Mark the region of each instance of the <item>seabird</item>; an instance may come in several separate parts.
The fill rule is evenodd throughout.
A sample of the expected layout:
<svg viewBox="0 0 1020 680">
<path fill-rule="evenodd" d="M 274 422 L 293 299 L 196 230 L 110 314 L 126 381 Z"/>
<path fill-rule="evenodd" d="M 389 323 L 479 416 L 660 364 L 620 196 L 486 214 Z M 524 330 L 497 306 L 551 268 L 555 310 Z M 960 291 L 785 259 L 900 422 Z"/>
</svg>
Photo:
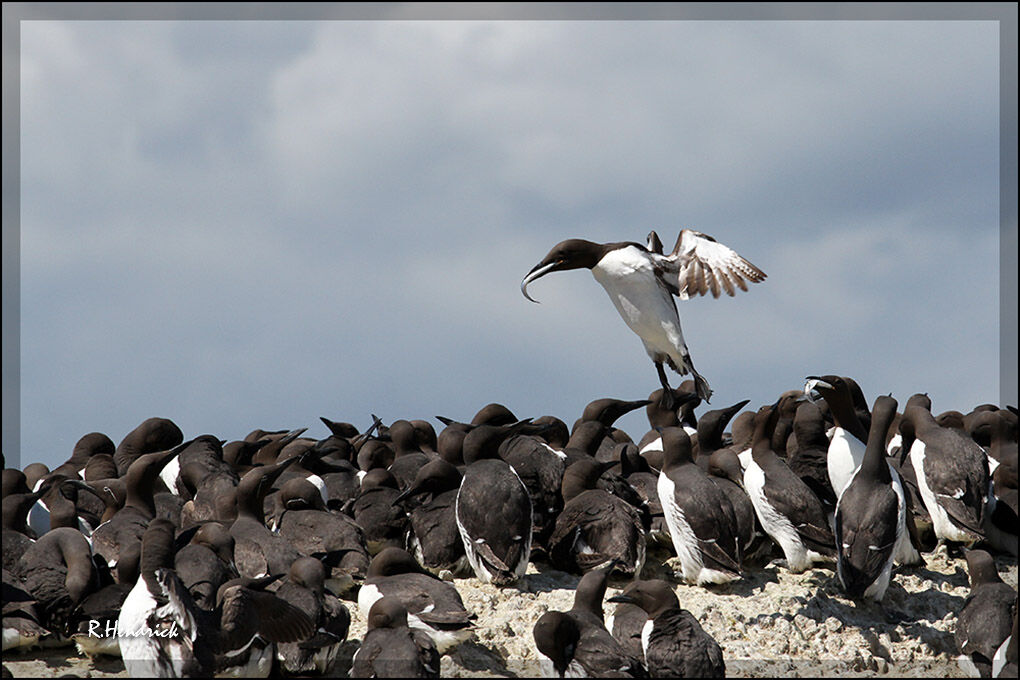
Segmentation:
<svg viewBox="0 0 1020 680">
<path fill-rule="evenodd" d="M 816 404 L 809 402 L 799 403 L 793 422 L 793 432 L 791 439 L 796 441 L 796 450 L 792 453 L 788 451 L 787 462 L 791 470 L 801 478 L 815 493 L 827 508 L 835 508 L 837 499 L 828 474 L 828 450 L 830 445 L 822 412 Z"/>
<path fill-rule="evenodd" d="M 473 620 L 477 617 L 465 608 L 461 596 L 453 585 L 441 580 L 423 569 L 408 552 L 397 548 L 387 548 L 374 557 L 365 580 L 358 593 L 358 605 L 363 616 L 367 616 L 375 602 L 383 597 L 395 599 L 405 607 L 409 626 L 420 630 L 429 635 L 441 655 L 467 640 L 474 634 Z"/>
<path fill-rule="evenodd" d="M 567 612 L 548 611 L 534 625 L 533 634 L 540 657 L 544 677 L 647 677 L 640 656 L 627 651 L 613 636 L 604 624 L 602 602 L 605 594 L 607 577 L 612 568 L 611 566 L 586 573 L 576 587 L 573 607 Z"/>
<path fill-rule="evenodd" d="M 300 642 L 283 643 L 278 645 L 277 656 L 287 674 L 327 673 L 335 661 L 342 643 L 346 640 L 351 620 L 349 611 L 334 595 L 325 588 L 326 570 L 320 560 L 310 557 L 302 557 L 292 564 L 286 581 L 282 583 L 276 592 L 276 596 L 305 613 L 317 627 L 314 636 Z"/>
<path fill-rule="evenodd" d="M 403 547 L 408 525 L 408 517 L 396 503 L 402 495 L 396 479 L 388 469 L 376 468 L 369 471 L 363 476 L 360 487 L 349 509 L 355 523 L 362 529 L 368 554 L 373 556 L 388 547 Z"/>
<path fill-rule="evenodd" d="M 896 413 L 897 401 L 891 397 L 881 396 L 876 399 L 871 418 L 871 427 L 863 460 L 844 489 L 837 503 L 835 515 L 835 533 L 837 552 L 837 573 L 844 590 L 853 598 L 866 598 L 877 602 L 882 600 L 890 581 L 895 546 L 905 531 L 906 500 L 902 485 L 885 458 L 886 434 Z"/>
<path fill-rule="evenodd" d="M 751 263 L 710 236 L 688 229 L 682 229 L 671 254 L 663 255 L 656 245 L 661 243 L 654 231 L 649 236 L 647 247 L 632 241 L 602 244 L 580 239 L 569 239 L 558 244 L 522 279 L 521 290 L 525 297 L 534 302 L 526 290 L 530 283 L 551 272 L 587 268 L 606 291 L 626 323 L 640 338 L 658 373 L 666 408 L 671 408 L 672 396 L 664 368 L 666 364 L 681 375 L 692 374 L 700 397 L 708 402 L 712 393 L 708 383 L 695 369 L 683 336 L 674 297 L 684 300 L 710 292 L 717 298 L 722 290 L 732 297 L 736 287 L 747 291 L 746 279 L 755 282 L 763 281 L 766 275 Z"/>
<path fill-rule="evenodd" d="M 183 433 L 178 426 L 169 419 L 161 418 L 149 418 L 140 424 L 124 437 L 113 454 L 119 476 L 126 474 L 132 462 L 141 455 L 164 451 L 174 448 L 184 441 Z"/>
<path fill-rule="evenodd" d="M 197 606 L 172 567 L 174 555 L 174 527 L 168 520 L 156 519 L 149 525 L 142 540 L 140 576 L 125 601 L 118 620 L 117 632 L 126 671 L 133 677 L 204 677 L 228 672 L 246 676 L 266 677 L 271 669 L 274 652 L 271 644 L 308 639 L 315 630 L 314 625 L 302 611 L 262 589 L 271 579 L 236 579 L 223 584 L 217 593 L 215 610 L 208 613 Z M 270 642 L 264 648 L 261 640 Z"/>
<path fill-rule="evenodd" d="M 985 537 L 984 528 L 990 485 L 987 457 L 983 449 L 962 431 L 939 426 L 929 410 L 921 406 L 908 406 L 903 418 L 912 425 L 915 437 L 909 452 L 921 497 L 931 517 L 935 533 L 940 542 L 949 541 L 971 545 Z"/>
<path fill-rule="evenodd" d="M 265 523 L 264 500 L 274 482 L 284 470 L 298 459 L 292 458 L 280 463 L 253 468 L 242 477 L 236 489 L 237 516 L 229 530 L 235 541 L 234 559 L 239 573 L 244 577 L 255 578 L 271 574 L 285 574 L 293 562 L 302 555 L 296 547 L 285 537 L 268 529 Z"/>
<path fill-rule="evenodd" d="M 863 459 L 869 433 L 855 411 L 850 388 L 845 378 L 833 375 L 828 375 L 820 377 L 809 376 L 805 385 L 805 394 L 812 398 L 817 393 L 827 404 L 835 422 L 835 427 L 831 434 L 827 457 L 827 467 L 831 486 L 838 498 Z"/>
<path fill-rule="evenodd" d="M 26 589 L 36 601 L 42 624 L 49 629 L 64 634 L 70 614 L 86 595 L 98 588 L 98 576 L 87 540 L 76 528 L 60 527 L 50 531 L 32 544 L 19 560 L 16 573 L 23 581 Z"/>
<path fill-rule="evenodd" d="M 514 468 L 531 496 L 533 511 L 533 550 L 544 556 L 544 547 L 555 525 L 556 518 L 563 508 L 563 499 L 561 495 L 561 485 L 568 458 L 562 450 L 569 439 L 565 423 L 547 418 L 541 422 L 551 431 L 540 436 L 523 434 L 510 437 L 500 448 L 500 457 Z M 550 434 L 557 447 L 549 442 Z"/>
<path fill-rule="evenodd" d="M 9 651 L 21 649 L 29 649 L 51 639 L 52 633 L 42 625 L 42 617 L 37 610 L 35 599 L 25 589 L 22 583 L 5 568 L 2 573 L 2 600 L 3 604 L 2 625 L 2 650 L 5 654 Z"/>
<path fill-rule="evenodd" d="M 531 550 L 532 534 L 532 503 L 526 488 L 512 467 L 500 459 L 481 459 L 466 467 L 455 503 L 456 520 L 468 560 L 477 578 L 486 583 L 491 582 L 498 586 L 507 585 L 523 577 L 526 572 Z"/>
<path fill-rule="evenodd" d="M 725 677 L 725 667 L 721 647 L 703 628 L 691 613 L 681 608 L 677 597 L 669 583 L 661 580 L 636 581 L 628 585 L 620 595 L 609 598 L 608 602 L 620 602 L 636 604 L 647 612 L 649 618 L 642 630 L 642 644 L 646 667 L 651 677 L 692 678 Z"/>
<path fill-rule="evenodd" d="M 121 657 L 121 652 L 119 642 L 116 636 L 105 634 L 107 630 L 112 630 L 118 618 L 128 595 L 137 581 L 140 573 L 140 561 L 141 543 L 130 545 L 122 552 L 116 568 L 117 582 L 106 585 L 85 597 L 75 609 L 68 621 L 69 636 L 74 642 L 79 653 L 92 657 L 99 655 Z"/>
<path fill-rule="evenodd" d="M 641 515 L 634 507 L 617 496 L 595 486 L 606 467 L 612 467 L 614 462 L 600 463 L 592 459 L 581 459 L 570 464 L 564 473 L 561 487 L 564 504 L 547 545 L 552 564 L 561 570 L 585 572 L 610 565 L 626 576 L 639 577 L 645 560 L 646 540 Z"/>
<path fill-rule="evenodd" d="M 376 601 L 372 606 L 367 617 L 368 629 L 358 650 L 353 658 L 350 677 L 427 678 L 440 678 L 440 655 L 430 637 L 422 631 L 409 628 L 407 610 L 396 598 L 384 597 Z"/>
<path fill-rule="evenodd" d="M 744 472 L 744 487 L 752 501 L 758 518 L 763 528 L 782 549 L 785 555 L 787 568 L 794 573 L 803 572 L 815 562 L 830 561 L 835 554 L 835 540 L 829 528 L 822 503 L 806 484 L 790 470 L 771 448 L 771 437 L 779 415 L 778 409 L 764 405 L 755 416 L 755 430 L 750 459 Z"/>
<path fill-rule="evenodd" d="M 413 500 L 417 503 L 407 514 L 408 531 L 406 538 L 407 550 L 413 554 L 421 566 L 444 579 L 471 573 L 456 521 L 455 506 L 462 476 L 455 466 L 440 457 L 428 463 L 419 470 L 412 484 L 391 501 L 398 510 L 404 502 Z"/>
<path fill-rule="evenodd" d="M 736 530 L 735 535 L 741 547 L 741 566 L 757 561 L 772 551 L 773 543 L 760 527 L 753 504 L 743 486 L 743 471 L 736 453 L 730 447 L 714 451 L 709 460 L 708 473 L 712 482 L 727 496 L 733 509 L 736 522 Z"/>
<path fill-rule="evenodd" d="M 187 446 L 187 441 L 169 450 L 143 454 L 133 458 L 123 479 L 125 497 L 124 506 L 94 531 L 92 537 L 93 552 L 104 559 L 111 568 L 115 566 L 120 552 L 124 547 L 140 541 L 150 521 L 157 516 L 156 495 L 155 491 L 159 473 L 164 465 Z M 103 484 L 103 488 L 115 486 L 112 484 Z M 135 438 L 130 435 L 125 441 L 131 441 Z"/>
<path fill-rule="evenodd" d="M 218 522 L 208 522 L 182 533 L 178 538 L 179 543 L 182 537 L 190 536 L 189 542 L 175 553 L 174 567 L 180 579 L 197 605 L 203 609 L 210 610 L 214 608 L 217 591 L 221 585 L 239 576 L 234 561 L 234 552 L 235 540 L 226 527 Z"/>
<path fill-rule="evenodd" d="M 683 577 L 687 582 L 698 585 L 728 583 L 740 578 L 742 548 L 737 541 L 738 526 L 736 516 L 729 498 L 692 459 L 690 438 L 683 429 L 675 427 L 662 430 L 664 460 L 657 487 L 659 498 L 675 551 L 680 560 Z"/>
<path fill-rule="evenodd" d="M 971 587 L 971 591 L 957 617 L 955 637 L 959 653 L 958 662 L 961 669 L 971 677 L 991 677 L 992 664 L 998 649 L 1010 634 L 1016 617 L 1017 593 L 1000 579 L 993 557 L 984 550 L 970 550 L 965 553 Z"/>
</svg>

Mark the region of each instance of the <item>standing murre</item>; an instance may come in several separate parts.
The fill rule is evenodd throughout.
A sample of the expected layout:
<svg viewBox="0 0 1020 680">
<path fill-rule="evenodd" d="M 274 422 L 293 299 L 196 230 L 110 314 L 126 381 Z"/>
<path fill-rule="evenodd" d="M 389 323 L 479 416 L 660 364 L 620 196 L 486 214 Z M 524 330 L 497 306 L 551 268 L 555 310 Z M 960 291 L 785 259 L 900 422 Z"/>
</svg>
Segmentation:
<svg viewBox="0 0 1020 680">
<path fill-rule="evenodd" d="M 837 574 L 844 589 L 852 598 L 868 598 L 877 602 L 882 600 L 890 581 L 895 547 L 905 530 L 906 499 L 902 485 L 885 458 L 885 444 L 886 434 L 895 416 L 897 401 L 891 397 L 881 396 L 875 400 L 866 450 L 861 465 L 854 473 L 838 499 L 835 516 L 835 534 L 837 550 Z"/>
<path fill-rule="evenodd" d="M 481 581 L 501 586 L 510 584 L 523 577 L 526 572 L 530 556 L 532 537 L 532 502 L 527 490 L 511 465 L 499 459 L 481 459 L 469 464 L 465 470 L 455 503 L 455 517 L 469 563 L 475 574 Z"/>
<path fill-rule="evenodd" d="M 803 572 L 815 562 L 831 561 L 835 554 L 835 540 L 829 528 L 822 503 L 804 482 L 792 472 L 771 448 L 771 438 L 779 413 L 775 407 L 763 406 L 757 413 L 754 420 L 755 430 L 750 459 L 744 472 L 744 487 L 751 499 L 762 527 L 783 550 L 788 569 L 795 573 Z"/>
<path fill-rule="evenodd" d="M 641 339 L 656 368 L 663 391 L 663 402 L 667 409 L 672 407 L 672 393 L 664 369 L 665 364 L 681 375 L 693 374 L 699 397 L 708 401 L 712 393 L 708 383 L 695 369 L 683 336 L 674 297 L 684 300 L 710 292 L 717 298 L 721 289 L 733 297 L 735 286 L 747 291 L 745 278 L 753 282 L 763 281 L 767 276 L 747 260 L 709 236 L 689 229 L 682 229 L 670 255 L 662 255 L 661 243 L 654 231 L 649 234 L 648 245 L 626 242 L 601 244 L 581 239 L 569 239 L 558 244 L 522 279 L 521 290 L 527 299 L 534 301 L 526 292 L 529 284 L 551 272 L 587 268 L 606 291 L 626 323 Z"/>
<path fill-rule="evenodd" d="M 547 543 L 551 563 L 558 568 L 573 572 L 584 572 L 610 565 L 624 575 L 639 578 L 645 560 L 646 540 L 641 515 L 633 506 L 612 493 L 595 487 L 601 475 L 614 462 L 600 463 L 593 459 L 579 459 L 570 464 L 564 473 L 561 487 L 564 504 Z"/>
<path fill-rule="evenodd" d="M 688 582 L 696 585 L 729 583 L 740 578 L 742 548 L 737 539 L 738 525 L 733 507 L 728 497 L 692 459 L 691 440 L 682 428 L 667 428 L 662 431 L 663 451 L 663 467 L 659 474 L 657 490 L 676 554 L 680 559 L 683 577 Z"/>
<path fill-rule="evenodd" d="M 572 609 L 566 612 L 550 611 L 541 616 L 533 628 L 533 635 L 544 677 L 646 677 L 640 649 L 636 655 L 615 639 L 604 623 L 602 603 L 611 566 L 586 573 L 577 585 Z"/>
<path fill-rule="evenodd" d="M 930 411 L 922 406 L 907 406 L 903 419 L 912 426 L 915 437 L 909 451 L 909 456 L 915 472 L 919 492 L 931 518 L 936 536 L 940 542 L 948 541 L 970 545 L 985 537 L 984 527 L 990 490 L 990 480 L 987 457 L 983 449 L 967 435 L 960 431 L 939 426 Z"/>
<path fill-rule="evenodd" d="M 443 578 L 470 574 L 470 569 L 456 522 L 455 505 L 462 477 L 456 467 L 442 458 L 437 458 L 420 469 L 412 484 L 394 498 L 392 504 L 396 507 L 408 499 L 417 499 L 418 504 L 407 513 L 406 546 L 423 568 Z"/>
<path fill-rule="evenodd" d="M 827 456 L 827 466 L 830 482 L 837 499 L 841 494 L 863 459 L 868 433 L 856 414 L 849 385 L 843 377 L 832 375 L 826 375 L 821 377 L 809 376 L 805 385 L 804 392 L 812 398 L 814 394 L 820 394 L 828 405 L 836 426 L 832 431 Z"/>
<path fill-rule="evenodd" d="M 1010 635 L 1016 618 L 1017 593 L 1000 578 L 994 559 L 984 550 L 970 550 L 965 553 L 971 589 L 957 617 L 955 637 L 959 655 L 957 659 L 960 668 L 971 677 L 992 677 L 992 667 L 999 648 Z"/>
<path fill-rule="evenodd" d="M 645 658 L 645 665 L 651 677 L 693 678 L 698 677 L 725 677 L 725 665 L 720 645 L 703 628 L 690 612 L 681 608 L 676 594 L 670 584 L 662 580 L 634 581 L 619 595 L 609 598 L 608 602 L 620 602 L 636 604 L 648 614 L 648 618 L 642 630 L 641 640 Z"/>
</svg>

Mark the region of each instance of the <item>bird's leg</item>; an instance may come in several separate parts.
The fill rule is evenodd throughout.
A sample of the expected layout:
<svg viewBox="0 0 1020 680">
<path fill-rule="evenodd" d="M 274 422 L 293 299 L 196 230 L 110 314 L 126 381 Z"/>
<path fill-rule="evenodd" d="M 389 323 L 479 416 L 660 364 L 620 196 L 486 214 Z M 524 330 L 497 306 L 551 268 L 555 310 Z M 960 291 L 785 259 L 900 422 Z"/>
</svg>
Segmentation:
<svg viewBox="0 0 1020 680">
<path fill-rule="evenodd" d="M 665 410 L 670 411 L 674 410 L 677 406 L 674 393 L 668 382 L 663 363 L 661 362 L 654 362 L 662 388 L 662 396 L 660 400 L 660 407 Z"/>
</svg>

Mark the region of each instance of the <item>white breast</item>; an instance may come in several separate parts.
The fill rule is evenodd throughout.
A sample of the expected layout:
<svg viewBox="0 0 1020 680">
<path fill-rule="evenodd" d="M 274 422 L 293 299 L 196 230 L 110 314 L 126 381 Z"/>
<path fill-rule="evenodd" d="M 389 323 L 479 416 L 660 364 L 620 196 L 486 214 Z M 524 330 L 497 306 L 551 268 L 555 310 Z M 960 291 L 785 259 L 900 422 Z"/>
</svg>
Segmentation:
<svg viewBox="0 0 1020 680">
<path fill-rule="evenodd" d="M 863 460 L 866 446 L 842 428 L 836 427 L 833 432 L 827 455 L 827 468 L 830 482 L 838 498 L 843 492 Z"/>
<path fill-rule="evenodd" d="M 669 355 L 679 366 L 684 363 L 681 350 L 685 345 L 676 308 L 671 296 L 657 281 L 650 261 L 634 245 L 609 252 L 592 270 L 593 276 L 604 288 L 625 322 L 642 340 L 649 355 L 655 360 L 657 355 Z"/>
<path fill-rule="evenodd" d="M 810 566 L 810 561 L 805 547 L 791 521 L 775 509 L 768 501 L 764 494 L 765 475 L 762 469 L 752 457 L 748 461 L 744 474 L 744 484 L 762 526 L 768 534 L 783 550 L 789 569 L 797 574 Z"/>
</svg>

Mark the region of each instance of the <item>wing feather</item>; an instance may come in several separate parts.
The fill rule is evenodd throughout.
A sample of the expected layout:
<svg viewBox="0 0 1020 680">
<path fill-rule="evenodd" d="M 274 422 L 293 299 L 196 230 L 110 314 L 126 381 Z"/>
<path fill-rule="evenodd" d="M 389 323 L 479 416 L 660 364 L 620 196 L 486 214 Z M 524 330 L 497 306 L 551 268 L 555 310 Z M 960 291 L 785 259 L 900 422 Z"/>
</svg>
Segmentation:
<svg viewBox="0 0 1020 680">
<path fill-rule="evenodd" d="M 767 276 L 763 271 L 728 247 L 716 241 L 710 236 L 688 229 L 682 229 L 672 252 L 668 255 L 659 257 L 659 265 L 667 280 L 676 281 L 679 299 L 687 299 L 693 295 L 705 295 L 710 291 L 716 299 L 723 289 L 729 297 L 735 295 L 734 285 L 744 291 L 748 290 L 745 279 L 755 283 L 763 281 Z"/>
</svg>

